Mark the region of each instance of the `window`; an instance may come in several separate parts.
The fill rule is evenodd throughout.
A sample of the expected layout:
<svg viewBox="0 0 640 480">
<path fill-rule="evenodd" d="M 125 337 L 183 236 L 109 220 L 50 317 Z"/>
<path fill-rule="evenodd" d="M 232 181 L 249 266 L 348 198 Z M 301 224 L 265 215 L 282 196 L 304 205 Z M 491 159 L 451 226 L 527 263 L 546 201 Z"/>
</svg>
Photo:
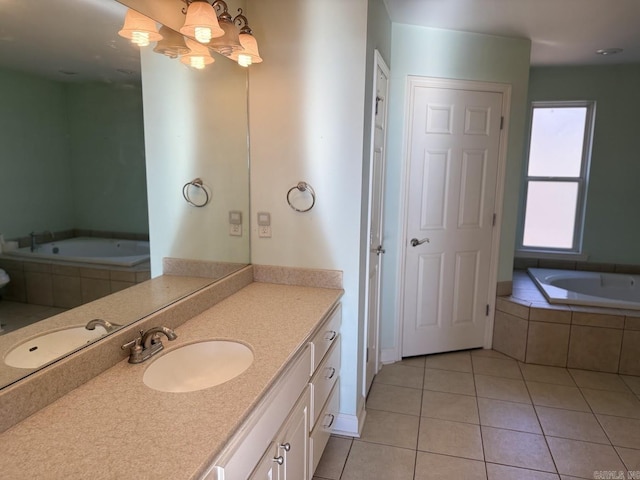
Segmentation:
<svg viewBox="0 0 640 480">
<path fill-rule="evenodd" d="M 595 111 L 595 102 L 533 102 L 532 107 L 532 114 L 528 161 L 525 180 L 524 211 L 521 233 L 520 249 L 525 250 L 543 251 L 562 253 L 581 253 L 582 234 L 593 126 Z"/>
</svg>

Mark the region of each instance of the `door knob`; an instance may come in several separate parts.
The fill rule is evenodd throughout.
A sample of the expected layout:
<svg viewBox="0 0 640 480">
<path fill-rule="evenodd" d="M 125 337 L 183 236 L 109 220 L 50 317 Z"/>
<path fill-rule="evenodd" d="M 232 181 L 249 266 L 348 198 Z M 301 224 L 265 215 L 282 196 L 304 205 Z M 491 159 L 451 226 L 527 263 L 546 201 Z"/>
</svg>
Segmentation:
<svg viewBox="0 0 640 480">
<path fill-rule="evenodd" d="M 429 238 L 424 238 L 420 240 L 417 239 L 417 238 L 413 238 L 410 240 L 411 246 L 415 247 L 424 243 L 428 243 L 430 242 Z"/>
<path fill-rule="evenodd" d="M 383 249 L 382 245 L 379 245 L 376 249 L 376 255 L 378 255 L 386 253 L 385 249 Z"/>
</svg>

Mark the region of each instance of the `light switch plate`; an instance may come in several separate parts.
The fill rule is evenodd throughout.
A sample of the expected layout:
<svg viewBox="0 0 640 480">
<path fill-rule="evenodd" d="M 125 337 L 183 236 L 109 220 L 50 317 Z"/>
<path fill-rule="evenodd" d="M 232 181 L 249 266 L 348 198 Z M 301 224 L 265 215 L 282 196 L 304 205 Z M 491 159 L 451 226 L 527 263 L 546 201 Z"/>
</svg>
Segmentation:
<svg viewBox="0 0 640 480">
<path fill-rule="evenodd" d="M 257 222 L 259 226 L 270 226 L 271 222 L 270 213 L 266 212 L 258 212 L 257 215 Z"/>
<path fill-rule="evenodd" d="M 241 225 L 242 223 L 242 212 L 240 211 L 229 211 L 229 224 L 236 225 Z"/>
</svg>

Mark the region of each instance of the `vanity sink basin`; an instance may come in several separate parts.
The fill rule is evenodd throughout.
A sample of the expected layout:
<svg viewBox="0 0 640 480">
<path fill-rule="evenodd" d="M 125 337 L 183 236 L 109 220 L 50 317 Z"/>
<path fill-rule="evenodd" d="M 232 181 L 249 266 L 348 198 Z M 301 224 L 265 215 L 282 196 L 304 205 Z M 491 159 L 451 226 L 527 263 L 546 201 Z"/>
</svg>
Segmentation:
<svg viewBox="0 0 640 480">
<path fill-rule="evenodd" d="M 37 368 L 54 360 L 74 351 L 79 348 L 99 338 L 107 333 L 107 330 L 101 326 L 96 326 L 94 330 L 87 330 L 83 325 L 65 328 L 45 333 L 30 339 L 12 348 L 4 358 L 4 363 L 9 366 L 19 368 Z"/>
<path fill-rule="evenodd" d="M 226 382 L 236 377 L 245 371 L 252 363 L 254 359 L 253 352 L 244 344 L 232 341 L 212 340 L 185 345 L 167 353 L 151 363 L 143 375 L 143 382 L 152 389 L 164 392 L 189 392 L 206 389 Z"/>
</svg>

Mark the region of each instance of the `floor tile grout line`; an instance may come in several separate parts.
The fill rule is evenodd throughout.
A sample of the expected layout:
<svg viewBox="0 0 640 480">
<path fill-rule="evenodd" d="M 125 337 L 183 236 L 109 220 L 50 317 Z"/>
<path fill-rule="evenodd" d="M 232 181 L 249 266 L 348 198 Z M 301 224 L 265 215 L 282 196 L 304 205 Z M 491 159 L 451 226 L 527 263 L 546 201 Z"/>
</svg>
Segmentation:
<svg viewBox="0 0 640 480">
<path fill-rule="evenodd" d="M 554 456 L 550 446 L 539 416 L 534 404 L 533 398 L 529 389 L 529 386 L 526 381 L 524 381 L 525 387 L 530 398 L 533 409 L 537 420 L 543 435 L 542 436 L 548 451 L 554 467 L 556 473 L 560 478 L 560 472 Z M 522 367 L 519 367 L 522 374 Z"/>
<path fill-rule="evenodd" d="M 420 407 L 418 419 L 417 432 L 415 445 L 415 449 L 413 471 L 413 480 L 415 480 L 417 473 L 417 459 L 418 449 L 420 437 L 420 429 L 422 421 L 422 414 L 424 394 L 424 388 L 426 373 L 426 357 L 425 355 L 424 363 L 425 367 L 423 371 L 422 380 L 422 386 L 420 396 Z"/>
<path fill-rule="evenodd" d="M 345 469 L 349 459 L 354 442 L 354 441 L 353 437 L 350 442 L 349 448 L 346 456 L 345 461 L 342 467 L 338 480 L 341 480 L 344 474 Z"/>
<path fill-rule="evenodd" d="M 486 454 L 485 451 L 485 445 L 483 433 L 482 428 L 482 422 L 480 412 L 477 387 L 475 375 L 475 370 L 473 361 L 473 357 L 474 356 L 470 355 L 471 370 L 473 385 L 474 385 L 475 399 L 476 410 L 478 415 L 478 427 L 480 435 L 481 444 L 484 467 L 485 476 L 488 480 L 489 477 Z"/>
</svg>

